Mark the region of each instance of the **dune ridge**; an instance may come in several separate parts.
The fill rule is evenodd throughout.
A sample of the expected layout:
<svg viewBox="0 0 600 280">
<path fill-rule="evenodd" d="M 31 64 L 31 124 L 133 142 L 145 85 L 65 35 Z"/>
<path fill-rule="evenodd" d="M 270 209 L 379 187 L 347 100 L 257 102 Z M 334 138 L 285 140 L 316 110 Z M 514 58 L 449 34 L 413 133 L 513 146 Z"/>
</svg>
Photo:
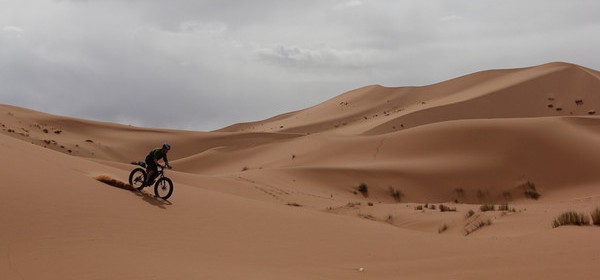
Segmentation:
<svg viewBox="0 0 600 280">
<path fill-rule="evenodd" d="M 387 87 L 372 85 L 350 91 L 312 107 L 259 121 L 236 124 L 215 131 L 203 132 L 145 128 L 52 115 L 9 105 L 0 105 L 0 147 L 4 202 L 0 204 L 0 279 L 191 279 L 500 279 L 563 278 L 594 279 L 600 277 L 596 267 L 600 228 L 593 226 L 551 228 L 555 218 L 564 211 L 590 212 L 600 206 L 600 116 L 600 72 L 574 64 L 557 62 L 533 67 L 482 71 L 424 87 Z M 150 190 L 136 191 L 126 184 L 132 161 L 142 160 L 150 149 L 168 141 L 174 147 L 168 156 L 174 168 L 166 173 L 175 183 L 175 192 L 168 202 L 155 198 Z M 496 211 L 479 210 L 482 205 L 492 206 Z"/>
</svg>

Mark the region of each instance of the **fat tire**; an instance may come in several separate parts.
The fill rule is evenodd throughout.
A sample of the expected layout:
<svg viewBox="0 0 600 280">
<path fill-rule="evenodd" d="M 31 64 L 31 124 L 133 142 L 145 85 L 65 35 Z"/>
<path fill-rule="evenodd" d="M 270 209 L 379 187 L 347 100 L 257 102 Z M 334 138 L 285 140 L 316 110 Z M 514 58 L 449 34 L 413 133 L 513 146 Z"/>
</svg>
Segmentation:
<svg viewBox="0 0 600 280">
<path fill-rule="evenodd" d="M 140 191 L 145 187 L 144 183 L 146 179 L 147 175 L 145 170 L 142 168 L 137 168 L 133 170 L 132 170 L 129 176 L 129 184 L 133 187 Z M 138 176 L 141 175 L 142 177 L 142 181 L 141 186 L 138 182 L 138 184 L 133 184 L 135 183 L 137 183 L 132 180 L 137 176 Z M 140 173 L 142 174 L 137 174 Z"/>
<path fill-rule="evenodd" d="M 161 198 L 164 200 L 166 200 L 172 195 L 173 191 L 173 183 L 170 178 L 165 177 L 161 177 L 163 178 L 158 179 L 155 185 L 154 189 L 155 193 L 156 196 Z M 167 194 L 162 196 L 159 193 L 160 184 L 164 182 L 167 186 L 168 190 Z"/>
</svg>

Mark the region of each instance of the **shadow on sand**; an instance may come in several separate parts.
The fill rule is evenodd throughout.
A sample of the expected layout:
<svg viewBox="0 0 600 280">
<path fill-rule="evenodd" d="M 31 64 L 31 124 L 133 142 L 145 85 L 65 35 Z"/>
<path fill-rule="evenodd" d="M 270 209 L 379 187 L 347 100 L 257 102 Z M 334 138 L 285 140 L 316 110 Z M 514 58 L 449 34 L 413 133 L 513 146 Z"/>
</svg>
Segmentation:
<svg viewBox="0 0 600 280">
<path fill-rule="evenodd" d="M 166 200 L 157 197 L 152 194 L 141 191 L 139 191 L 135 188 L 129 184 L 115 179 L 105 175 L 95 177 L 95 179 L 108 185 L 117 188 L 129 191 L 140 197 L 145 201 L 154 206 L 164 209 L 169 205 L 172 205 L 172 203 Z"/>
</svg>

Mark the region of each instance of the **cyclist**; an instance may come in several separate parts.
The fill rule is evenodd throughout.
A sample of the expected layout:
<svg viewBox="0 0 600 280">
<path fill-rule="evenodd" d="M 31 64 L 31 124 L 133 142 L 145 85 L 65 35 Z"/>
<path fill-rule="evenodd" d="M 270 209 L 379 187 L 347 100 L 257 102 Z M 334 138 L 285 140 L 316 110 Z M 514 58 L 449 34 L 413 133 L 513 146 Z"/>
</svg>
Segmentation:
<svg viewBox="0 0 600 280">
<path fill-rule="evenodd" d="M 147 167 L 146 169 L 147 173 L 146 180 L 143 185 L 147 185 L 150 181 L 151 182 L 150 178 L 152 178 L 156 174 L 158 174 L 158 160 L 163 159 L 165 163 L 165 167 L 170 169 L 171 167 L 168 162 L 167 154 L 171 148 L 169 144 L 163 144 L 162 147 L 156 148 L 151 151 L 147 156 L 145 160 Z"/>
</svg>

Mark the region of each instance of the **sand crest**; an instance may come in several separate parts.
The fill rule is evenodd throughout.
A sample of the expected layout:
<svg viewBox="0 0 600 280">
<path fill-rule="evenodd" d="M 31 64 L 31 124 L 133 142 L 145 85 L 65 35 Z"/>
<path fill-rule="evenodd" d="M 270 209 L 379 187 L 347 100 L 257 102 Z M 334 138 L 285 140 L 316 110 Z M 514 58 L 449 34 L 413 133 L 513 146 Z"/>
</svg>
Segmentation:
<svg viewBox="0 0 600 280">
<path fill-rule="evenodd" d="M 570 63 L 552 63 L 527 68 L 483 71 L 428 86 L 391 88 L 374 85 L 356 89 L 306 109 L 255 122 L 237 124 L 212 132 L 151 129 L 51 115 L 8 105 L 0 105 L 0 146 L 3 201 L 0 205 L 0 279 L 505 279 L 599 279 L 600 226 L 552 226 L 554 219 L 567 210 L 589 215 L 600 206 L 600 117 L 600 72 Z M 169 158 L 174 168 L 166 173 L 175 183 L 174 195 L 167 201 L 157 199 L 149 187 L 139 192 L 126 184 L 134 160 L 142 160 L 150 149 L 166 141 L 174 146 Z"/>
</svg>

